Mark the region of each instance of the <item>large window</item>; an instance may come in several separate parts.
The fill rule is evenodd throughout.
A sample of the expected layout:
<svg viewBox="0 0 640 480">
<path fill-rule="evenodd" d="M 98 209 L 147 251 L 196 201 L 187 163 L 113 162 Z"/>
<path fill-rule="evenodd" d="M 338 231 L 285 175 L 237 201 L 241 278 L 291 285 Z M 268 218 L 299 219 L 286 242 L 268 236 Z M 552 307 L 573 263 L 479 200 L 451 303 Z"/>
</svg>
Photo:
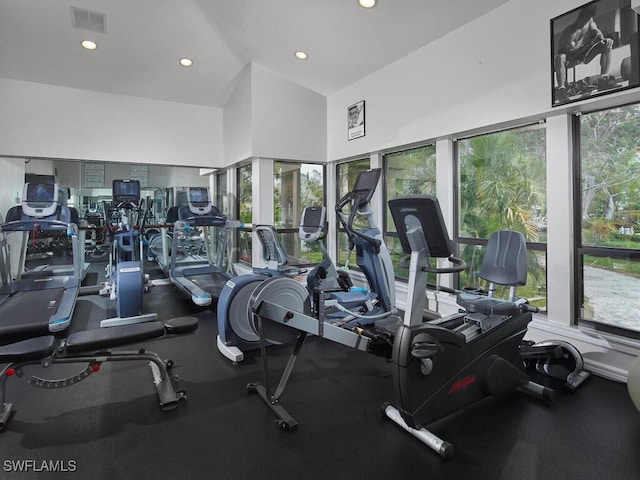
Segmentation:
<svg viewBox="0 0 640 480">
<path fill-rule="evenodd" d="M 460 255 L 468 264 L 467 270 L 460 275 L 460 287 L 486 288 L 486 284 L 478 276 L 488 238 L 496 230 L 515 230 L 525 234 L 529 251 L 528 274 L 527 285 L 518 288 L 518 295 L 526 298 L 539 308 L 546 309 L 546 183 L 545 132 L 544 125 L 534 125 L 467 138 L 457 141 L 459 182 L 458 191 L 457 241 L 460 245 Z"/>
<path fill-rule="evenodd" d="M 229 213 L 228 195 L 227 182 L 227 174 L 226 170 L 215 174 L 215 194 L 214 205 L 218 207 L 218 209 L 226 215 L 230 214 Z"/>
<path fill-rule="evenodd" d="M 403 196 L 419 194 L 436 194 L 436 157 L 435 144 L 387 154 L 384 158 L 385 184 L 385 206 L 391 199 Z M 401 266 L 398 262 L 405 256 L 398 239 L 395 226 L 389 208 L 386 207 L 385 243 L 390 252 L 394 267 L 394 273 L 397 278 L 408 279 L 408 269 Z"/>
<path fill-rule="evenodd" d="M 370 169 L 370 160 L 366 158 L 336 165 L 337 171 L 337 201 L 339 200 L 352 189 L 359 174 L 363 171 Z M 338 265 L 344 265 L 349 256 L 349 240 L 347 235 L 343 228 L 339 227 L 337 232 L 338 238 Z M 355 266 L 355 253 L 349 259 L 349 266 Z M 365 226 L 358 223 L 355 226 L 360 227 Z"/>
<path fill-rule="evenodd" d="M 252 164 L 239 167 L 237 171 L 238 193 L 238 219 L 246 226 L 238 230 L 237 242 L 238 248 L 238 260 L 251 264 L 252 262 Z"/>
<path fill-rule="evenodd" d="M 578 164 L 580 183 L 580 191 L 576 199 L 579 227 L 576 235 L 578 243 L 578 276 L 581 289 L 580 302 L 580 320 L 616 331 L 620 329 L 635 336 L 640 335 L 640 302 L 638 294 L 640 290 L 640 105 L 636 104 L 582 115 L 578 117 L 579 129 L 579 159 Z"/>
<path fill-rule="evenodd" d="M 311 164 L 282 162 L 276 161 L 274 165 L 274 213 L 275 227 L 280 235 L 281 240 L 289 256 L 289 265 L 307 265 L 319 263 L 323 257 L 315 244 L 308 244 L 300 240 L 298 233 L 301 217 L 304 208 L 310 206 L 320 206 L 324 204 L 324 169 L 323 165 Z"/>
</svg>

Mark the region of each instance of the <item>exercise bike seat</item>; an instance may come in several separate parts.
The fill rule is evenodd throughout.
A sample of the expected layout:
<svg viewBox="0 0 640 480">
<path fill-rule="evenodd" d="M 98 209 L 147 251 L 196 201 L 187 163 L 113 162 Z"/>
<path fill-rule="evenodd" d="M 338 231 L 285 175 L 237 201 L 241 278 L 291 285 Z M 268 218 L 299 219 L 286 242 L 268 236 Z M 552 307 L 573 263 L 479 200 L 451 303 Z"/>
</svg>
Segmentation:
<svg viewBox="0 0 640 480">
<path fill-rule="evenodd" d="M 463 292 L 457 293 L 457 304 L 464 308 L 469 313 L 477 313 L 485 315 L 499 315 L 510 316 L 517 315 L 528 309 L 523 307 L 524 303 L 513 302 L 479 294 L 474 294 Z"/>
</svg>

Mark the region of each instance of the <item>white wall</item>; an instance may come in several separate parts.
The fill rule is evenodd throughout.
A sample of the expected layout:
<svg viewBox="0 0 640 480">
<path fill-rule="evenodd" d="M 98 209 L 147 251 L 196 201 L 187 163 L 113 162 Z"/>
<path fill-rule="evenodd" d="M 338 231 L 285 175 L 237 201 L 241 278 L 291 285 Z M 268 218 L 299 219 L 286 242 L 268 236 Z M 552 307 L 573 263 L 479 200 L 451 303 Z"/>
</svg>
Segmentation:
<svg viewBox="0 0 640 480">
<path fill-rule="evenodd" d="M 261 157 L 316 162 L 326 162 L 327 141 L 326 132 L 326 97 L 281 77 L 275 72 L 254 64 L 252 68 L 252 123 L 253 157 Z"/>
<path fill-rule="evenodd" d="M 325 162 L 327 145 L 326 128 L 326 101 L 325 97 L 282 77 L 275 72 L 255 64 L 249 64 L 235 80 L 235 86 L 224 109 L 224 165 L 229 166 L 251 158 L 268 158 L 318 162 Z"/>
<path fill-rule="evenodd" d="M 584 0 L 538 0 L 532 4 L 529 0 L 512 0 L 496 9 L 333 95 L 328 98 L 328 160 L 334 160 L 421 141 L 450 136 L 478 128 L 533 117 L 537 118 L 560 113 L 568 109 L 551 109 L 550 19 L 583 4 Z M 366 137 L 348 141 L 346 129 L 347 107 L 360 100 L 366 100 Z"/>
<path fill-rule="evenodd" d="M 0 79 L 0 132 L 0 155 L 31 157 L 65 158 L 136 163 L 147 163 L 209 167 L 222 166 L 222 109 L 160 101 L 4 79 Z"/>
<path fill-rule="evenodd" d="M 533 4 L 527 0 L 512 0 L 433 43 L 418 50 L 328 98 L 328 160 L 332 161 L 359 156 L 435 139 L 439 169 L 438 194 L 453 201 L 450 190 L 440 191 L 443 181 L 450 186 L 453 152 L 447 139 L 454 139 L 466 134 L 541 119 L 547 120 L 547 189 L 549 209 L 548 222 L 548 311 L 546 315 L 537 315 L 529 329 L 528 338 L 539 340 L 552 338 L 570 341 L 582 352 L 589 368 L 612 379 L 625 380 L 627 367 L 640 352 L 640 342 L 575 326 L 573 259 L 572 151 L 570 121 L 572 112 L 605 107 L 615 104 L 640 100 L 640 88 L 558 108 L 551 108 L 551 88 L 550 19 L 586 3 L 582 0 L 538 0 Z M 360 100 L 366 101 L 366 137 L 348 141 L 346 129 L 347 107 Z"/>
<path fill-rule="evenodd" d="M 4 222 L 7 211 L 12 207 L 18 204 L 21 200 L 24 182 L 25 168 L 25 163 L 23 158 L 0 158 L 0 167 L 2 187 L 0 190 L 0 219 Z"/>
<path fill-rule="evenodd" d="M 252 70 L 250 64 L 239 73 L 234 82 L 235 85 L 224 108 L 223 117 L 223 135 L 224 155 L 223 162 L 226 167 L 250 158 L 252 154 L 252 121 L 251 117 L 252 107 L 251 87 L 252 77 Z"/>
</svg>

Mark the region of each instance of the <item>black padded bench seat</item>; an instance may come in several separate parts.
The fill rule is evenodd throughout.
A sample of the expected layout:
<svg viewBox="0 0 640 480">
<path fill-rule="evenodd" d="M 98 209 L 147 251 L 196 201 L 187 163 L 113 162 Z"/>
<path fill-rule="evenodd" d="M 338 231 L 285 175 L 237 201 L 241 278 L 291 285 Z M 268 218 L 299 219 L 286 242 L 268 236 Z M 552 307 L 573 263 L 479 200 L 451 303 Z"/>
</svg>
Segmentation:
<svg viewBox="0 0 640 480">
<path fill-rule="evenodd" d="M 124 345 L 154 338 L 164 335 L 165 327 L 161 322 L 146 322 L 137 324 L 125 325 L 114 327 L 94 329 L 73 333 L 67 338 L 66 343 L 67 353 L 72 354 L 114 347 Z"/>
<path fill-rule="evenodd" d="M 66 340 L 66 354 L 75 354 L 120 346 L 163 336 L 165 332 L 173 334 L 187 333 L 196 329 L 199 321 L 194 317 L 179 317 L 167 321 L 166 325 L 160 322 L 149 322 L 106 328 L 92 329 L 71 334 Z M 47 335 L 32 338 L 3 346 L 0 346 L 0 363 L 19 362 L 35 360 L 47 357 L 54 352 L 56 341 L 54 335 Z"/>
<path fill-rule="evenodd" d="M 35 360 L 49 356 L 53 353 L 55 345 L 55 337 L 52 335 L 46 335 L 32 338 L 3 346 L 0 347 L 0 363 L 4 363 Z"/>
<path fill-rule="evenodd" d="M 162 336 L 166 333 L 175 334 L 187 333 L 196 329 L 199 321 L 194 317 L 178 317 L 169 320 L 164 324 L 158 321 L 104 328 L 94 329 L 73 333 L 66 340 L 67 354 L 73 354 L 130 344 Z"/>
</svg>

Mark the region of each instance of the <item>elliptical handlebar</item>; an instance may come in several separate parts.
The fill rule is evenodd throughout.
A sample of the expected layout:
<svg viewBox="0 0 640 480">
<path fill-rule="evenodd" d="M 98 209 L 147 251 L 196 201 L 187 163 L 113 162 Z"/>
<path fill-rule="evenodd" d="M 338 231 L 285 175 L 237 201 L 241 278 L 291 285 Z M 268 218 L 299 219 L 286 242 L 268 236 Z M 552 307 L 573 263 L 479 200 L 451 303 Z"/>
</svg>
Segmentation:
<svg viewBox="0 0 640 480">
<path fill-rule="evenodd" d="M 356 236 L 363 239 L 371 245 L 376 253 L 379 253 L 382 242 L 378 239 L 353 228 L 356 213 L 363 207 L 367 206 L 369 202 L 370 190 L 354 190 L 345 195 L 336 205 L 335 210 L 339 221 L 345 230 L 350 239 Z M 351 204 L 351 210 L 347 222 L 343 216 L 343 209 L 346 204 Z"/>
</svg>

